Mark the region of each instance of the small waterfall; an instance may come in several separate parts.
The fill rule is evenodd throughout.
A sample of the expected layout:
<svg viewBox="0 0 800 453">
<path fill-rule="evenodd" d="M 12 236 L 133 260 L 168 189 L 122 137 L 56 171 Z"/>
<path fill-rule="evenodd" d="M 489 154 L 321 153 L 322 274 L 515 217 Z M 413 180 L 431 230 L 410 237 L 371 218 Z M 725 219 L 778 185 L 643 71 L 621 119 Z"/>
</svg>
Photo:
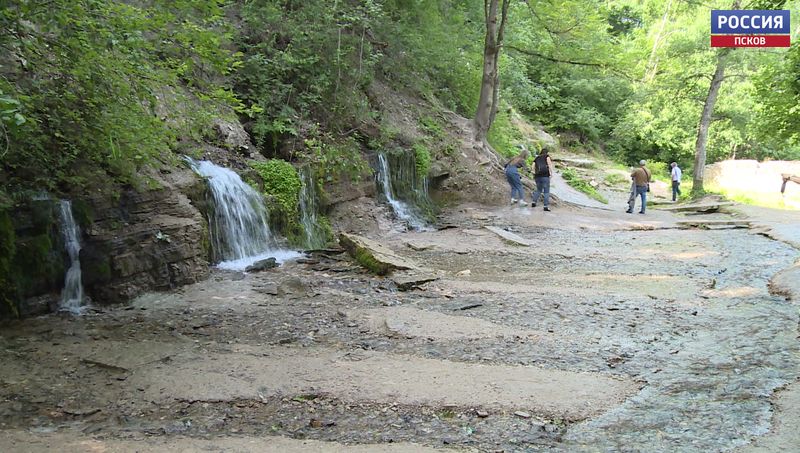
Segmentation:
<svg viewBox="0 0 800 453">
<path fill-rule="evenodd" d="M 300 170 L 300 175 L 302 186 L 299 199 L 300 216 L 300 220 L 304 236 L 304 247 L 307 249 L 317 249 L 322 248 L 327 244 L 326 230 L 319 224 L 318 211 L 319 203 L 312 171 L 310 167 L 306 166 Z"/>
<path fill-rule="evenodd" d="M 397 216 L 415 230 L 426 230 L 430 229 L 429 225 L 413 202 L 422 203 L 428 202 L 427 185 L 427 177 L 420 188 L 419 186 L 413 155 L 401 156 L 393 173 L 390 168 L 389 159 L 385 153 L 381 152 L 378 156 L 378 169 L 377 176 L 380 189 Z M 401 198 L 412 199 L 412 203 L 399 199 Z"/>
<path fill-rule="evenodd" d="M 80 228 L 75 220 L 73 215 L 71 202 L 67 200 L 60 200 L 60 208 L 61 226 L 66 248 L 70 259 L 70 266 L 66 273 L 64 287 L 62 291 L 59 309 L 62 311 L 67 311 L 74 314 L 79 314 L 83 309 L 83 294 L 82 279 L 79 254 L 81 249 L 80 239 L 81 233 Z"/>
<path fill-rule="evenodd" d="M 207 179 L 214 207 L 209 210 L 208 217 L 211 240 L 213 261 L 218 262 L 218 267 L 231 270 L 242 270 L 256 261 L 274 256 L 278 262 L 300 256 L 297 252 L 279 249 L 268 225 L 268 213 L 261 195 L 242 180 L 238 174 L 231 170 L 214 164 L 208 161 L 196 161 L 188 157 L 187 160 L 194 171 Z"/>
</svg>

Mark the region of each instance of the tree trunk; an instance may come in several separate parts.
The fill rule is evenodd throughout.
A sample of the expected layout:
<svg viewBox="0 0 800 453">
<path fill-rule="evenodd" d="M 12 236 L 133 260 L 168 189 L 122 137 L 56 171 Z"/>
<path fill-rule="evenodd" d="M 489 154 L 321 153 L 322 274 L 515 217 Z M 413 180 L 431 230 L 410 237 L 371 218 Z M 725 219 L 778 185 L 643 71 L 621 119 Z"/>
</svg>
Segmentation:
<svg viewBox="0 0 800 453">
<path fill-rule="evenodd" d="M 722 81 L 723 81 L 727 54 L 729 53 L 729 49 L 723 49 L 718 53 L 716 69 L 711 81 L 707 97 L 702 111 L 697 134 L 693 181 L 692 194 L 698 195 L 703 193 L 703 187 L 704 169 L 706 161 L 706 147 L 708 139 L 708 132 L 714 108 Z"/>
<path fill-rule="evenodd" d="M 499 59 L 510 0 L 502 0 L 502 4 L 499 25 L 498 21 L 498 4 L 500 0 L 484 0 L 484 8 L 486 27 L 483 64 L 482 80 L 478 104 L 474 120 L 476 140 L 485 141 L 489 130 L 497 112 L 499 101 Z"/>
</svg>

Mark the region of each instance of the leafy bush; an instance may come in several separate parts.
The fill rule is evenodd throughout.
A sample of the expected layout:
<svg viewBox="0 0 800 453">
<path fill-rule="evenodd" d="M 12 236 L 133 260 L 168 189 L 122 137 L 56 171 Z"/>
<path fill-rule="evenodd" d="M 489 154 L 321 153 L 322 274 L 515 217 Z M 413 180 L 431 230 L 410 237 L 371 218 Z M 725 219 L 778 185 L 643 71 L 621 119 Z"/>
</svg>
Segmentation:
<svg viewBox="0 0 800 453">
<path fill-rule="evenodd" d="M 423 143 L 419 142 L 413 145 L 417 175 L 418 179 L 423 179 L 427 177 L 431 162 L 431 154 L 429 148 Z"/>
<path fill-rule="evenodd" d="M 278 159 L 272 159 L 262 162 L 252 161 L 248 164 L 260 175 L 260 185 L 270 204 L 270 222 L 286 234 L 290 239 L 299 235 L 299 213 L 298 208 L 299 196 L 302 185 L 298 172 L 289 162 Z"/>
</svg>

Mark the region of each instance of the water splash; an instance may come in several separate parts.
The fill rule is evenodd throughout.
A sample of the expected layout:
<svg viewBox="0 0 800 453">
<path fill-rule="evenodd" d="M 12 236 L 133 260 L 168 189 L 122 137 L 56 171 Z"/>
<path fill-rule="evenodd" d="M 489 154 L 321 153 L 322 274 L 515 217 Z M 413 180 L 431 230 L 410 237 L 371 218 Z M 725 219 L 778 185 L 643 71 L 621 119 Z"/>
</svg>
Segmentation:
<svg viewBox="0 0 800 453">
<path fill-rule="evenodd" d="M 242 180 L 238 174 L 231 170 L 214 164 L 208 161 L 196 161 L 187 157 L 187 160 L 194 171 L 207 179 L 213 203 L 208 215 L 213 260 L 218 263 L 218 267 L 231 270 L 242 270 L 256 261 L 274 256 L 279 263 L 300 256 L 297 252 L 280 249 L 268 225 L 268 213 L 261 195 Z"/>
<path fill-rule="evenodd" d="M 300 218 L 300 222 L 303 229 L 304 239 L 304 247 L 307 249 L 316 249 L 323 248 L 327 242 L 327 237 L 325 228 L 320 225 L 320 218 L 318 217 L 319 203 L 312 171 L 310 167 L 304 167 L 299 171 L 302 185 L 299 198 Z"/>
<path fill-rule="evenodd" d="M 398 218 L 407 223 L 411 229 L 419 231 L 430 230 L 430 226 L 420 211 L 413 203 L 400 199 L 404 198 L 424 202 L 428 201 L 427 184 L 427 178 L 425 178 L 421 188 L 416 173 L 416 167 L 412 156 L 400 158 L 395 167 L 391 169 L 387 155 L 381 152 L 378 156 L 378 166 L 377 179 L 379 187 Z"/>
<path fill-rule="evenodd" d="M 83 304 L 84 300 L 80 260 L 80 252 L 81 248 L 80 239 L 81 233 L 80 228 L 73 216 L 71 201 L 67 200 L 60 200 L 60 213 L 62 233 L 64 238 L 65 246 L 70 259 L 70 266 L 66 273 L 64 287 L 61 294 L 61 299 L 59 307 L 59 311 L 66 311 L 75 314 L 79 314 L 86 308 Z"/>
</svg>

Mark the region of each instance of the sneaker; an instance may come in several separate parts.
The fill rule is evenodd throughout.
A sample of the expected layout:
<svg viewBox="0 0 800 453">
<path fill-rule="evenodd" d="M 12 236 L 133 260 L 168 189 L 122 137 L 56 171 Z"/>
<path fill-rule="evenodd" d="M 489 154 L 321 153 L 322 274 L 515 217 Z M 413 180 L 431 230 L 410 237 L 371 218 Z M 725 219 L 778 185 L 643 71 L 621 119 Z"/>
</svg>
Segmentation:
<svg viewBox="0 0 800 453">
<path fill-rule="evenodd" d="M 520 199 L 519 202 L 519 204 L 524 206 L 528 204 L 527 203 L 524 199 Z"/>
<path fill-rule="evenodd" d="M 645 212 L 644 211 L 640 211 L 639 214 L 645 214 Z"/>
<path fill-rule="evenodd" d="M 632 209 L 628 209 L 628 210 L 624 211 L 629 214 L 633 212 Z"/>
<path fill-rule="evenodd" d="M 549 207 L 544 207 L 543 210 L 548 212 L 550 211 Z"/>
<path fill-rule="evenodd" d="M 516 204 L 517 200 L 518 199 L 512 198 L 511 197 L 511 202 L 512 206 L 514 204 Z"/>
<path fill-rule="evenodd" d="M 531 207 L 534 207 L 534 209 L 537 205 L 537 203 L 533 202 L 531 205 Z"/>
</svg>

